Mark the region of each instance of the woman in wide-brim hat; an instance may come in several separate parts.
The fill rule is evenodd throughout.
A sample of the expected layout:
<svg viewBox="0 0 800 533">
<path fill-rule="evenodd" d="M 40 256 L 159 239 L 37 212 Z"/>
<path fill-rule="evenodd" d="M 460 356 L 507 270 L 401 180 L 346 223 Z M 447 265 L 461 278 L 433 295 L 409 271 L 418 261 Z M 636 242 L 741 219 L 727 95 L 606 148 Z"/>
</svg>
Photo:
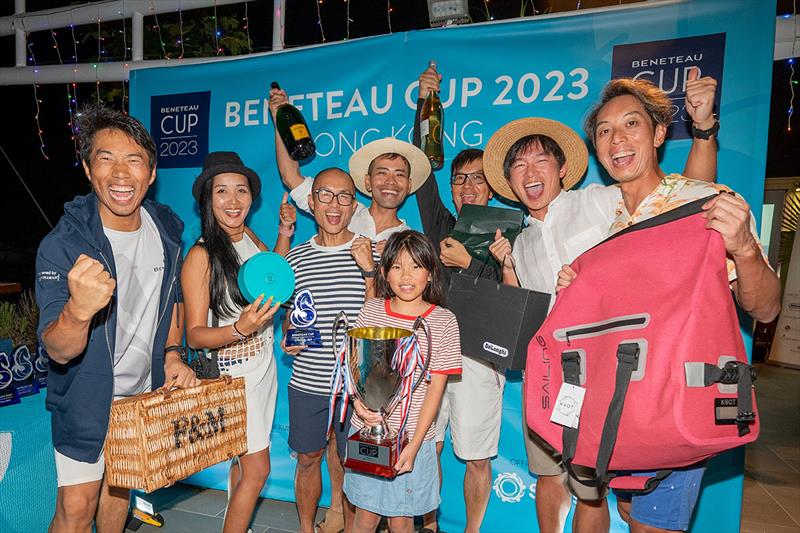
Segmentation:
<svg viewBox="0 0 800 533">
<path fill-rule="evenodd" d="M 247 416 L 247 453 L 234 460 L 230 471 L 228 507 L 225 516 L 224 531 L 246 532 L 257 500 L 270 471 L 269 445 L 277 394 L 277 375 L 273 352 L 273 335 L 272 318 L 282 302 L 262 301 L 263 295 L 249 305 L 239 288 L 237 278 L 240 265 L 254 255 L 267 249 L 244 224 L 252 204 L 261 192 L 261 182 L 257 173 L 244 165 L 236 152 L 213 152 L 206 157 L 203 169 L 192 186 L 192 193 L 199 204 L 201 219 L 201 237 L 187 254 L 181 276 L 186 314 L 186 335 L 188 343 L 194 349 L 216 352 L 220 372 L 236 377 L 245 377 Z M 275 249 L 284 256 L 288 251 L 297 213 L 284 197 L 280 212 L 279 236 Z"/>
</svg>

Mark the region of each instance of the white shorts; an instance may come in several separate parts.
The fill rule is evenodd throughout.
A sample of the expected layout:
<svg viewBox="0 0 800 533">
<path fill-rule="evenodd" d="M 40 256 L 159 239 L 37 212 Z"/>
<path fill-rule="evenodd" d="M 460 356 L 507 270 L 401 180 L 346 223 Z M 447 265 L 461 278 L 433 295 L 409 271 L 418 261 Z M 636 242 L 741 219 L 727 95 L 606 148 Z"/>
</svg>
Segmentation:
<svg viewBox="0 0 800 533">
<path fill-rule="evenodd" d="M 104 456 L 102 452 L 96 462 L 92 463 L 81 462 L 68 457 L 60 453 L 54 449 L 57 478 L 57 487 L 75 485 L 90 482 L 102 480 L 104 473 Z"/>
<path fill-rule="evenodd" d="M 60 453 L 54 448 L 58 487 L 67 486 L 102 480 L 104 473 L 104 454 L 102 450 L 97 462 L 89 463 L 75 460 Z M 124 398 L 124 396 L 114 396 L 114 401 Z M 150 391 L 149 387 L 145 392 Z"/>
<path fill-rule="evenodd" d="M 452 376 L 448 381 L 436 421 L 436 442 L 443 442 L 446 428 L 450 426 L 452 445 L 456 456 L 463 460 L 477 460 L 490 458 L 497 455 L 502 415 L 502 399 L 505 382 L 505 374 L 501 371 L 495 371 L 489 363 L 468 357 L 462 357 L 462 376 Z"/>
<path fill-rule="evenodd" d="M 247 422 L 247 454 L 252 454 L 268 448 L 272 442 L 270 438 L 277 398 L 277 370 L 273 355 L 269 353 L 265 353 L 228 368 L 228 373 L 233 377 L 244 377 L 246 392 Z"/>
</svg>

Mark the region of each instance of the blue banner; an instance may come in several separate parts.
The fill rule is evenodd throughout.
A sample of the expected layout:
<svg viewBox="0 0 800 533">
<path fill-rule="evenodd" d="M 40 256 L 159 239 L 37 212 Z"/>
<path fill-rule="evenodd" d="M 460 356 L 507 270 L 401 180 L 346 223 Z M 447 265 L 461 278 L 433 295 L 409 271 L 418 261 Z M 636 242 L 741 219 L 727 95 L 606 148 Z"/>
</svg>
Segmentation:
<svg viewBox="0 0 800 533">
<path fill-rule="evenodd" d="M 773 1 L 723 0 L 654 2 L 640 5 L 373 37 L 222 62 L 133 71 L 131 75 L 131 112 L 154 130 L 170 135 L 156 120 L 166 120 L 167 129 L 188 128 L 196 95 L 210 92 L 206 138 L 191 138 L 211 150 L 234 150 L 262 177 L 263 193 L 252 209 L 249 224 L 264 241 L 271 244 L 277 235 L 279 205 L 283 192 L 274 158 L 274 133 L 267 105 L 269 82 L 277 80 L 304 114 L 316 142 L 317 156 L 302 169 L 307 176 L 332 165 L 346 168 L 349 156 L 364 143 L 386 136 L 411 139 L 416 96 L 416 79 L 432 58 L 444 77 L 441 94 L 445 108 L 445 147 L 447 159 L 466 147 L 483 147 L 493 132 L 508 121 L 528 115 L 557 119 L 580 131 L 582 118 L 612 74 L 646 76 L 670 93 L 676 106 L 672 137 L 662 152 L 662 168 L 668 172 L 682 172 L 690 145 L 682 108 L 686 68 L 696 66 L 718 77 L 718 109 L 721 120 L 718 180 L 743 194 L 758 217 L 762 201 L 770 95 L 775 5 Z M 535 512 L 535 478 L 528 473 L 521 433 L 521 377 L 512 373 L 505 391 L 500 452 L 493 462 L 493 486 L 483 531 L 537 531 Z M 692 531 L 738 531 L 741 496 L 743 455 L 740 449 L 711 461 Z M 160 165 L 154 188 L 156 199 L 172 206 L 185 222 L 184 244 L 188 248 L 199 236 L 199 217 L 190 189 L 201 163 L 187 154 L 179 165 L 167 144 L 168 165 Z M 271 447 L 272 471 L 263 496 L 292 501 L 295 459 L 286 444 L 288 425 L 286 388 L 292 360 L 275 343 L 280 388 Z M 465 517 L 462 488 L 464 466 L 446 444 L 443 460 L 444 481 L 440 525 L 446 531 L 463 530 Z M 225 489 L 225 467 L 220 465 L 191 478 L 192 483 Z M 294 244 L 307 240 L 314 231 L 313 218 L 300 216 Z M 416 203 L 412 196 L 399 211 L 411 226 L 420 227 Z M 593 157 L 584 184 L 609 180 Z M 448 191 L 449 159 L 437 176 L 442 191 Z M 612 530 L 626 530 L 611 500 Z M 184 123 L 155 107 L 182 110 Z M 444 203 L 453 207 L 448 193 Z"/>
</svg>

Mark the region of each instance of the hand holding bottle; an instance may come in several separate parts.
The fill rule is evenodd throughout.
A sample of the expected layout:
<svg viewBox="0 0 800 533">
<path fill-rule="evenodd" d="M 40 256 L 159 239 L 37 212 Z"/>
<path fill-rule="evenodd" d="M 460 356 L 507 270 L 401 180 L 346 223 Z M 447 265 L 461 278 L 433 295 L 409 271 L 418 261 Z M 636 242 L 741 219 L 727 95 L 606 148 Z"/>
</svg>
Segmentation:
<svg viewBox="0 0 800 533">
<path fill-rule="evenodd" d="M 435 66 L 431 65 L 419 76 L 419 98 L 427 98 L 431 92 L 440 92 L 440 83 L 442 79 L 442 75 L 436 72 Z"/>
<path fill-rule="evenodd" d="M 281 106 L 289 103 L 288 97 L 285 91 L 279 88 L 271 88 L 269 92 L 269 109 L 274 120 L 277 110 Z"/>
</svg>

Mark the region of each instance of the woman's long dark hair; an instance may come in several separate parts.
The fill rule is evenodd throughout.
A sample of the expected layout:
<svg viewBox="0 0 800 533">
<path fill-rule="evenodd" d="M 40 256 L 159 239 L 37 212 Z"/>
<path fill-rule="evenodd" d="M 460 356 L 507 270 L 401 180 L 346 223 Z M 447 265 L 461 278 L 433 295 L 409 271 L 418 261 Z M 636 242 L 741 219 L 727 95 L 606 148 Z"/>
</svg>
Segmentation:
<svg viewBox="0 0 800 533">
<path fill-rule="evenodd" d="M 210 273 L 210 283 L 209 287 L 210 301 L 210 308 L 215 315 L 220 318 L 232 318 L 237 311 L 226 298 L 226 293 L 230 295 L 230 299 L 237 307 L 244 307 L 248 304 L 241 292 L 238 285 L 238 273 L 241 264 L 230 237 L 222 228 L 217 221 L 213 212 L 213 178 L 206 181 L 201 192 L 200 199 L 201 230 L 202 240 L 197 243 L 204 248 L 208 254 Z"/>
<path fill-rule="evenodd" d="M 380 259 L 380 263 L 376 279 L 376 295 L 381 298 L 391 298 L 395 296 L 387 280 L 388 273 L 402 251 L 407 251 L 415 263 L 429 272 L 431 279 L 421 295 L 424 301 L 434 305 L 443 306 L 445 302 L 445 289 L 442 271 L 432 243 L 425 235 L 413 230 L 405 230 L 391 235 L 387 241 Z"/>
</svg>

